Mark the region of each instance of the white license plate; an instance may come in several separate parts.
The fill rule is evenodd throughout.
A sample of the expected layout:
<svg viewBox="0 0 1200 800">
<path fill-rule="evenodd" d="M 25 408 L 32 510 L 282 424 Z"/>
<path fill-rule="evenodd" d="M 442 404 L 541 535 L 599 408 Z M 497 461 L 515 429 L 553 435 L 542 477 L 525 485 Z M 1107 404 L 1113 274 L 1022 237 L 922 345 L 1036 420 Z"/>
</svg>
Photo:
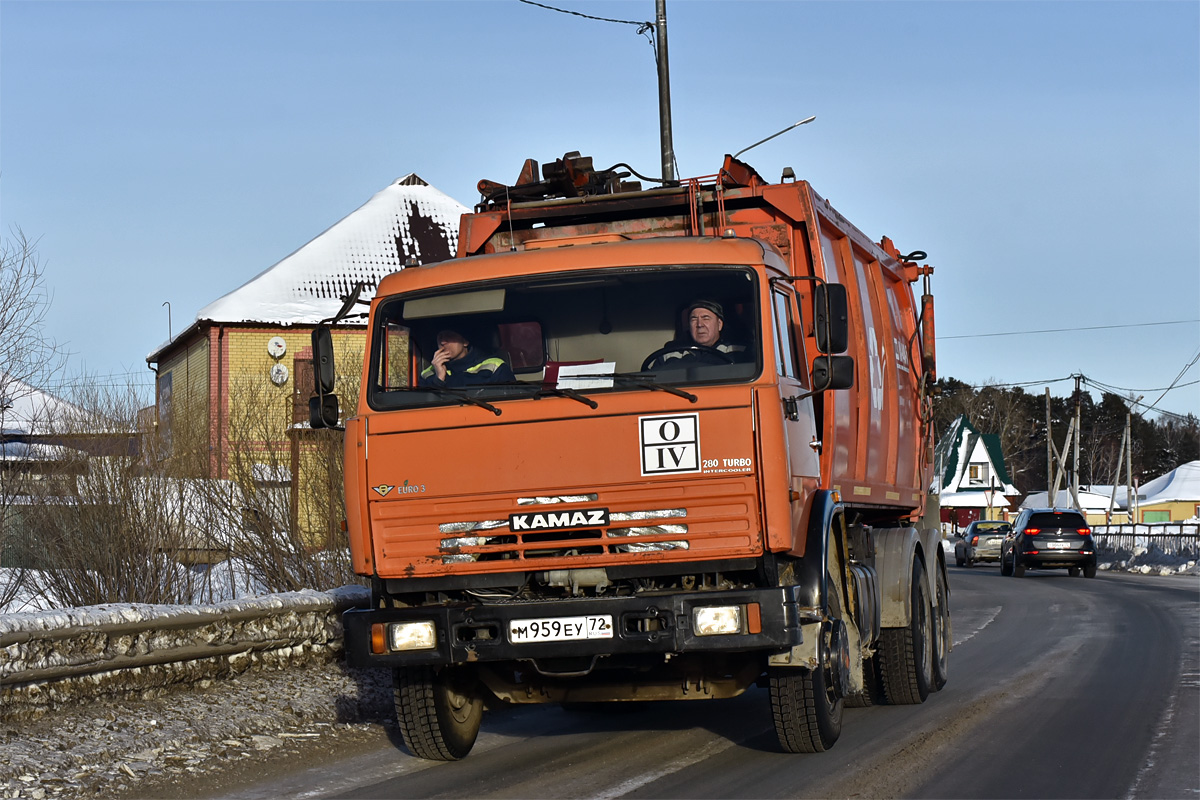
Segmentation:
<svg viewBox="0 0 1200 800">
<path fill-rule="evenodd" d="M 1063 550 L 1072 549 L 1071 543 L 1067 542 L 1048 542 L 1047 545 L 1048 549 Z"/>
<path fill-rule="evenodd" d="M 584 616 L 511 620 L 509 624 L 509 640 L 514 643 L 547 642 L 606 638 L 613 638 L 613 628 L 611 615 L 588 615 Z"/>
</svg>

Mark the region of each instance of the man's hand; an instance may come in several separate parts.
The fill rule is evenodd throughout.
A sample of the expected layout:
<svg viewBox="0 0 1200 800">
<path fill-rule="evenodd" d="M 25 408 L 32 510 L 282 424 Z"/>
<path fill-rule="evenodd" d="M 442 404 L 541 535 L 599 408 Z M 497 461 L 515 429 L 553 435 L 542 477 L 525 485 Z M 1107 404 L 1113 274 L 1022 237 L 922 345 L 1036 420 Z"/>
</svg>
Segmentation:
<svg viewBox="0 0 1200 800">
<path fill-rule="evenodd" d="M 445 381 L 447 374 L 446 364 L 451 358 L 450 353 L 442 347 L 439 347 L 432 356 L 431 362 L 438 380 Z"/>
</svg>

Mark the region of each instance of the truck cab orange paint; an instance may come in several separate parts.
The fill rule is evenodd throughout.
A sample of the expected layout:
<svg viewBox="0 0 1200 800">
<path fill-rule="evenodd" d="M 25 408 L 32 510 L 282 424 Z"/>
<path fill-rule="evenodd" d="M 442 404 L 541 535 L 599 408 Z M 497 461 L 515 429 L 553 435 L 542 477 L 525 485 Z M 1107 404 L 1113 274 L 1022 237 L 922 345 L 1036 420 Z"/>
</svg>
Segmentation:
<svg viewBox="0 0 1200 800">
<path fill-rule="evenodd" d="M 406 742 L 421 756 L 456 759 L 468 751 L 479 721 L 420 698 L 465 697 L 468 711 L 487 693 L 511 702 L 685 698 L 698 680 L 709 697 L 732 696 L 763 679 L 787 697 L 794 678 L 825 699 L 800 711 L 805 727 L 776 726 L 784 749 L 826 749 L 837 737 L 841 698 L 869 692 L 866 658 L 889 634 L 880 631 L 881 606 L 889 620 L 917 620 L 945 609 L 927 590 L 933 571 L 907 531 L 921 515 L 928 481 L 926 396 L 931 360 L 918 346 L 922 325 L 909 283 L 918 276 L 888 240 L 874 245 L 802 181 L 770 185 L 745 164 L 728 158 L 717 175 L 643 192 L 590 169 L 590 160 L 567 156 L 537 181 L 534 162 L 513 187 L 481 182 L 489 197 L 463 220 L 458 259 L 390 274 L 381 281 L 371 306 L 367 352 L 356 416 L 346 424 L 346 482 L 349 538 L 356 571 L 373 579 L 374 610 L 345 615 L 350 662 L 396 668 L 399 684 L 416 687 L 397 707 Z M 910 672 L 923 644 L 889 649 L 880 669 Z M 433 361 L 447 330 L 467 346 Z M 895 552 L 904 564 L 877 564 L 875 541 Z M 417 722 L 432 714 L 441 721 L 434 734 Z M 904 585 L 880 592 L 884 573 Z"/>
</svg>

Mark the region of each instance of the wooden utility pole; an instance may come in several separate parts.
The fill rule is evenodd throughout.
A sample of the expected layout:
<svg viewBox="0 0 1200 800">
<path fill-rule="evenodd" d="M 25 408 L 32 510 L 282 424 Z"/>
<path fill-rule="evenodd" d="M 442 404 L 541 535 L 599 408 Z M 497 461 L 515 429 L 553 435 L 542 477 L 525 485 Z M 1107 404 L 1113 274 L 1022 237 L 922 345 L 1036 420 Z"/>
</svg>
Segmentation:
<svg viewBox="0 0 1200 800">
<path fill-rule="evenodd" d="M 665 184 L 675 184 L 675 179 L 669 75 L 666 13 L 666 0 L 656 0 L 656 28 L 658 83 L 660 114 L 660 135 L 662 176 Z"/>
<path fill-rule="evenodd" d="M 1047 385 L 1045 390 L 1046 414 L 1047 458 L 1047 504 L 1053 508 L 1056 491 L 1056 476 L 1054 468 L 1055 461 L 1054 456 L 1054 448 L 1052 438 L 1052 422 L 1050 389 Z"/>
<path fill-rule="evenodd" d="M 1072 459 L 1073 465 L 1071 487 L 1071 495 L 1076 509 L 1082 513 L 1083 511 L 1079 498 L 1080 440 L 1081 420 L 1081 385 L 1082 375 L 1075 375 L 1075 405 L 1073 451 Z"/>
<path fill-rule="evenodd" d="M 1111 519 L 1114 511 L 1117 488 L 1121 478 L 1121 471 L 1130 433 L 1130 422 L 1129 415 L 1127 412 L 1127 423 L 1123 435 L 1118 456 L 1118 461 L 1114 475 L 1109 504 L 1106 516 L 1106 523 L 1111 525 Z M 1128 494 L 1127 496 L 1127 513 L 1129 508 Z"/>
</svg>

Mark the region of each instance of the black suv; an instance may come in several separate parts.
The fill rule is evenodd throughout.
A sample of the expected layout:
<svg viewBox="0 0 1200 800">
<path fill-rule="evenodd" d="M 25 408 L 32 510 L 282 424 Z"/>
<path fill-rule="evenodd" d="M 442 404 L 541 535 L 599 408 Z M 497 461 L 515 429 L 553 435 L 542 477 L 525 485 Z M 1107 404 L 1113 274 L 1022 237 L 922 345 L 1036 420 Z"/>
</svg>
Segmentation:
<svg viewBox="0 0 1200 800">
<path fill-rule="evenodd" d="M 1071 576 L 1078 576 L 1081 571 L 1086 578 L 1095 578 L 1097 566 L 1096 548 L 1087 521 L 1081 513 L 1073 509 L 1037 508 L 1021 510 L 1013 525 L 1013 529 L 1001 545 L 1001 575 L 1022 577 L 1027 569 L 1067 569 Z"/>
</svg>

